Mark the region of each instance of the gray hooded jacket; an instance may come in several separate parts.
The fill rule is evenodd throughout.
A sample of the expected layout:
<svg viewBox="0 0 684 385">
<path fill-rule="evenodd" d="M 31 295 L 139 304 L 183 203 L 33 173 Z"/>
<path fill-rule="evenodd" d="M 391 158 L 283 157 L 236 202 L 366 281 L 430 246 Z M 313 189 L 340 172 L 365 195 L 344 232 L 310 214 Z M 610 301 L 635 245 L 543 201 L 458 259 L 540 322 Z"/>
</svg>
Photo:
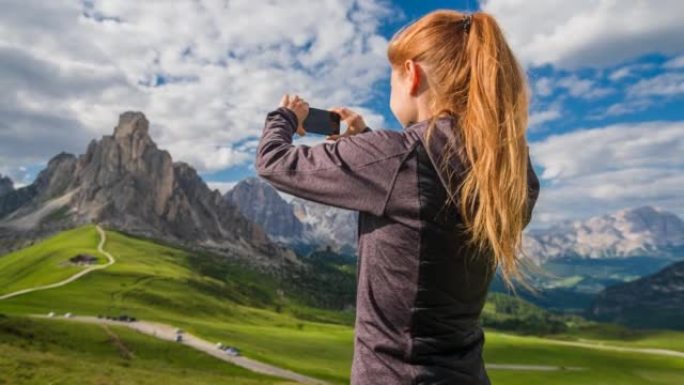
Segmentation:
<svg viewBox="0 0 684 385">
<path fill-rule="evenodd" d="M 295 113 L 284 106 L 268 113 L 257 151 L 255 165 L 258 175 L 280 191 L 312 201 L 359 212 L 357 286 L 354 352 L 351 373 L 351 385 L 481 385 L 490 384 L 482 359 L 484 333 L 479 319 L 493 274 L 486 262 L 486 258 L 466 246 L 465 241 L 453 230 L 462 222 L 457 210 L 440 210 L 446 200 L 446 176 L 437 170 L 444 146 L 454 135 L 454 118 L 439 117 L 428 148 L 422 139 L 429 120 L 414 123 L 400 132 L 388 130 L 367 130 L 356 135 L 312 146 L 291 144 L 298 123 Z M 530 193 L 526 223 L 530 221 L 539 190 L 539 181 L 529 162 L 528 175 Z M 457 156 L 449 164 L 457 174 L 465 170 Z"/>
</svg>

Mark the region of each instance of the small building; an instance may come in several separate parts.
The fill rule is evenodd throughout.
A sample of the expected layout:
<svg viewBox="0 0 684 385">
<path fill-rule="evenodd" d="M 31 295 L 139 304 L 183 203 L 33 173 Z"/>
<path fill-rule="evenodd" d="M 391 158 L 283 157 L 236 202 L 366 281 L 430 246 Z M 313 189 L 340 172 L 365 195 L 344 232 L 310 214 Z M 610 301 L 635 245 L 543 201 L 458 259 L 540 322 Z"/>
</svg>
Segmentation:
<svg viewBox="0 0 684 385">
<path fill-rule="evenodd" d="M 69 259 L 69 262 L 79 265 L 89 265 L 96 264 L 98 260 L 95 256 L 87 254 L 77 254 L 77 255 Z"/>
</svg>

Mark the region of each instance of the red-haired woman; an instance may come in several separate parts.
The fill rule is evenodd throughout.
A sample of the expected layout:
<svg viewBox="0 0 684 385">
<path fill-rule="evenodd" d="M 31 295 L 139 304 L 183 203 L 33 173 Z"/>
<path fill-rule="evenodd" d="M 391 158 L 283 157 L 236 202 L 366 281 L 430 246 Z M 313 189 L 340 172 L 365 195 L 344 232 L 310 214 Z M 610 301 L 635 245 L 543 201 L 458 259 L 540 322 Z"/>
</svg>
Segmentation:
<svg viewBox="0 0 684 385">
<path fill-rule="evenodd" d="M 346 109 L 338 109 L 349 125 L 344 135 L 313 146 L 291 144 L 293 133 L 305 134 L 301 125 L 308 113 L 308 104 L 299 97 L 284 96 L 279 108 L 268 113 L 254 164 L 259 175 L 281 191 L 316 202 L 359 212 L 357 287 L 354 353 L 351 375 L 351 385 L 490 384 L 482 359 L 484 336 L 480 318 L 491 279 L 499 266 L 506 284 L 515 291 L 511 278 L 516 276 L 528 289 L 521 273 L 522 232 L 531 219 L 540 186 L 530 161 L 525 134 L 528 120 L 528 99 L 526 77 L 493 16 L 483 12 L 465 14 L 451 10 L 436 10 L 399 30 L 390 40 L 387 55 L 392 68 L 390 108 L 404 127 L 402 131 L 366 129 L 362 118 Z"/>
</svg>

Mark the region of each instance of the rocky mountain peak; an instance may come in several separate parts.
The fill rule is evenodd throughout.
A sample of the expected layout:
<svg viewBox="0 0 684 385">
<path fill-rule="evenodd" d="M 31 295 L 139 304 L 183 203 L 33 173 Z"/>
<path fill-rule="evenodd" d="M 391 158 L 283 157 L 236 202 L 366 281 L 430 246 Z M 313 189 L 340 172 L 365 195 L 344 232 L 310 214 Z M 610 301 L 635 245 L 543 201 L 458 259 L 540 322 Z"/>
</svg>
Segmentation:
<svg viewBox="0 0 684 385">
<path fill-rule="evenodd" d="M 14 190 L 14 186 L 13 182 L 9 177 L 0 175 L 0 195 L 4 195 L 4 194 Z"/>
<path fill-rule="evenodd" d="M 257 177 L 249 177 L 241 181 L 224 195 L 224 200 L 236 205 L 245 216 L 254 222 L 258 223 L 272 238 L 277 239 L 280 237 L 291 237 L 295 238 L 301 236 L 303 227 L 299 220 L 294 216 L 292 208 L 276 191 L 272 186 Z"/>
<path fill-rule="evenodd" d="M 118 124 L 115 128 L 114 135 L 115 139 L 121 139 L 133 136 L 134 137 L 145 137 L 149 138 L 149 122 L 143 113 L 138 111 L 127 111 L 119 115 L 119 120 Z"/>
<path fill-rule="evenodd" d="M 329 247 L 338 252 L 354 254 L 356 249 L 357 223 L 357 212 L 345 210 L 294 197 L 291 202 L 287 202 L 268 182 L 258 177 L 250 177 L 242 180 L 224 195 L 224 199 L 230 201 L 240 208 L 241 212 L 253 221 L 259 224 L 268 233 L 270 237 L 278 242 L 284 243 L 307 254 L 312 249 Z"/>
<path fill-rule="evenodd" d="M 527 253 L 535 260 L 541 262 L 555 257 L 574 256 L 585 258 L 617 258 L 649 255 L 670 258 L 684 245 L 684 221 L 675 214 L 654 206 L 639 206 L 619 210 L 611 213 L 595 216 L 582 220 L 570 220 L 561 222 L 547 229 L 530 230 L 525 240 Z"/>
<path fill-rule="evenodd" d="M 105 135 L 99 140 L 91 140 L 84 154 L 77 157 L 71 154 L 61 153 L 51 159 L 46 167 L 20 197 L 0 197 L 0 229 L 5 227 L 8 232 L 24 229 L 54 229 L 93 222 L 130 233 L 195 247 L 211 248 L 229 256 L 249 256 L 250 261 L 265 269 L 296 261 L 296 254 L 272 243 L 260 226 L 250 221 L 230 202 L 223 200 L 220 193 L 209 188 L 193 167 L 184 162 L 174 162 L 169 152 L 158 148 L 149 135 L 149 123 L 143 112 L 127 111 L 120 115 L 113 135 Z M 59 216 L 49 216 L 61 209 Z"/>
</svg>

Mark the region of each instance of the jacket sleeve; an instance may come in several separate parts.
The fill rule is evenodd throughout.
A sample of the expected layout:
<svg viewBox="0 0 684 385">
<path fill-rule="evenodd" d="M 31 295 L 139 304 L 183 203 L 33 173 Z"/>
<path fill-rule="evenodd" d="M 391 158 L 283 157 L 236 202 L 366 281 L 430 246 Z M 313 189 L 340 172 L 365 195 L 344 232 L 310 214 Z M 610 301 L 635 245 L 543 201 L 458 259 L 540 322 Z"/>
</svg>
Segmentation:
<svg viewBox="0 0 684 385">
<path fill-rule="evenodd" d="M 387 130 L 365 131 L 356 135 L 340 138 L 332 142 L 323 142 L 312 146 L 292 144 L 292 138 L 298 125 L 298 118 L 291 109 L 284 107 L 279 107 L 267 114 L 265 125 L 256 152 L 255 167 L 257 174 L 278 190 L 304 199 L 340 208 L 367 212 L 379 216 L 383 214 L 399 168 L 408 152 L 400 133 Z"/>
</svg>

